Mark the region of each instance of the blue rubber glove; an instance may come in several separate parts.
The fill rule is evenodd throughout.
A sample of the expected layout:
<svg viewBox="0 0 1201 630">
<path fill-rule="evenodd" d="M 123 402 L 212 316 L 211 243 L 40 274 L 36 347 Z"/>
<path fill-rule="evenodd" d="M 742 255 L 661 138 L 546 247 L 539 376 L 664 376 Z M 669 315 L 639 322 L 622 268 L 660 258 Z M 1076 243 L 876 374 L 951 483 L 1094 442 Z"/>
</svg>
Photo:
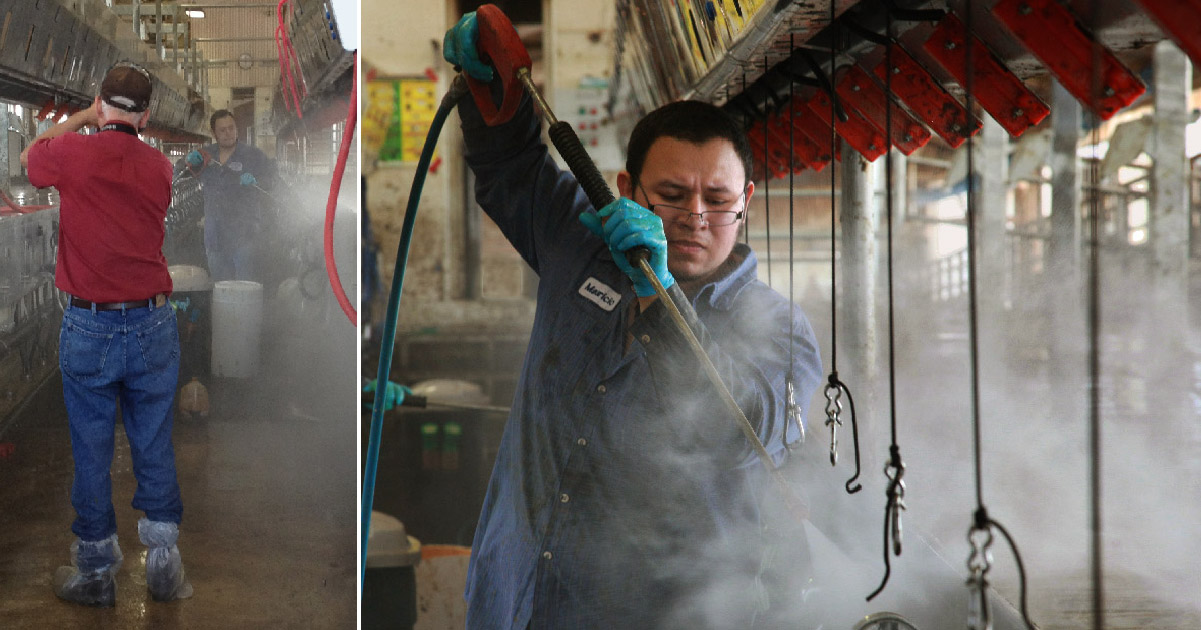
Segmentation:
<svg viewBox="0 0 1201 630">
<path fill-rule="evenodd" d="M 477 48 L 479 37 L 476 14 L 474 11 L 463 15 L 453 28 L 448 30 L 444 36 L 443 49 L 443 56 L 449 63 L 462 68 L 473 78 L 486 82 L 491 81 L 494 75 L 491 67 L 481 61 Z"/>
<path fill-rule="evenodd" d="M 194 167 L 202 165 L 204 160 L 202 155 L 199 150 L 194 150 L 187 154 L 185 159 L 188 164 Z"/>
<path fill-rule="evenodd" d="M 645 247 L 651 252 L 650 267 L 665 288 L 671 287 L 676 282 L 667 267 L 667 244 L 661 219 L 651 211 L 626 198 L 619 198 L 595 213 L 589 212 L 580 213 L 580 220 L 587 228 L 606 242 L 618 267 L 633 281 L 636 296 L 648 297 L 656 294 L 653 285 L 640 269 L 631 265 L 626 256 L 626 252 L 640 246 Z"/>
<path fill-rule="evenodd" d="M 250 173 L 243 173 L 240 178 L 240 182 L 242 186 L 250 186 L 257 185 L 257 179 Z"/>
<path fill-rule="evenodd" d="M 406 395 L 413 393 L 410 388 L 388 380 L 383 394 L 384 398 L 384 410 L 387 411 L 403 404 Z M 368 393 L 376 392 L 377 388 L 377 380 L 373 379 L 361 390 Z M 372 407 L 365 403 L 364 407 Z"/>
</svg>

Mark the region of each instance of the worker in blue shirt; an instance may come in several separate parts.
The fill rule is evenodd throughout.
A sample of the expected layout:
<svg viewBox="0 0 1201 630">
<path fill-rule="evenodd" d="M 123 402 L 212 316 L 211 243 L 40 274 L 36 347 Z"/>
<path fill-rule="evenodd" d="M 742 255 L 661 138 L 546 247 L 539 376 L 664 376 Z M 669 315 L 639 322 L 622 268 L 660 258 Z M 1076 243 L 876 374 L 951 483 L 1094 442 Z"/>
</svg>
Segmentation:
<svg viewBox="0 0 1201 630">
<path fill-rule="evenodd" d="M 595 213 L 574 177 L 553 163 L 528 97 L 512 121 L 488 128 L 471 98 L 459 103 L 468 164 L 475 174 L 477 201 L 539 276 L 536 317 L 518 388 L 501 442 L 474 538 L 466 590 L 468 629 L 748 628 L 765 612 L 762 586 L 764 510 L 779 492 L 643 273 L 626 263 L 626 250 L 647 246 L 654 273 L 665 286 L 678 285 L 696 310 L 698 338 L 776 465 L 801 435 L 799 420 L 822 375 L 814 332 L 800 309 L 756 278 L 756 255 L 737 239 L 753 191 L 751 150 L 740 127 L 717 107 L 697 102 L 674 102 L 647 115 L 631 132 L 626 167 L 616 179 L 621 198 Z M 492 81 L 492 69 L 479 61 L 474 14 L 469 14 L 446 34 L 445 57 L 479 80 Z M 388 401 L 401 403 L 405 389 L 388 383 Z M 797 405 L 789 406 L 788 382 L 795 386 Z"/>
<path fill-rule="evenodd" d="M 177 167 L 177 175 L 198 177 L 201 183 L 204 206 L 204 241 L 210 276 L 213 281 L 230 280 L 259 280 L 258 248 L 266 222 L 265 214 L 271 201 L 269 194 L 277 179 L 275 163 L 259 149 L 238 140 L 238 130 L 232 111 L 221 109 L 210 117 L 210 127 L 216 142 L 190 152 Z"/>
</svg>

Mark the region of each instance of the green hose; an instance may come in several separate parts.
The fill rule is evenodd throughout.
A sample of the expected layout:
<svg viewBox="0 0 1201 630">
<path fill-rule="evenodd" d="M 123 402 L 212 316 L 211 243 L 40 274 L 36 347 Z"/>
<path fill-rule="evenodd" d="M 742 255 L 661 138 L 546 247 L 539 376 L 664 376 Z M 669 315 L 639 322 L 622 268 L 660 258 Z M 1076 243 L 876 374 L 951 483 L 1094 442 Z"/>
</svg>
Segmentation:
<svg viewBox="0 0 1201 630">
<path fill-rule="evenodd" d="M 437 109 L 420 156 L 415 172 L 397 251 L 392 285 L 383 330 L 377 376 L 377 383 L 387 383 L 390 373 L 401 293 L 416 214 L 425 179 L 440 133 L 445 121 L 460 99 L 467 94 L 467 85 L 461 74 L 457 75 Z M 360 601 L 366 567 L 371 517 L 384 410 L 384 396 L 375 396 L 372 408 L 372 417 L 364 471 L 362 491 L 360 581 Z"/>
</svg>

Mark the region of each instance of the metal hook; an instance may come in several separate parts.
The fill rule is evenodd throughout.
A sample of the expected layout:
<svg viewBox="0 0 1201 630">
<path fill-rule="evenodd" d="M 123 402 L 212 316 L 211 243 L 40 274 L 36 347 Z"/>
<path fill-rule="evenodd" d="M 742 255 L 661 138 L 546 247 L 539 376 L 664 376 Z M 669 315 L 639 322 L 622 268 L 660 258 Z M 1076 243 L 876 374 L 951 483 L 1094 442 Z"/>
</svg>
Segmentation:
<svg viewBox="0 0 1201 630">
<path fill-rule="evenodd" d="M 838 427 L 842 425 L 840 415 L 842 410 L 841 395 L 841 388 L 833 384 L 828 384 L 824 390 L 824 394 L 827 400 L 825 410 L 827 417 L 825 424 L 829 427 L 831 432 L 830 449 L 830 462 L 832 466 L 836 465 L 838 453 L 837 448 L 837 435 Z"/>
<path fill-rule="evenodd" d="M 905 485 L 903 480 L 904 466 L 897 456 L 896 461 L 890 461 L 885 467 L 885 474 L 890 480 L 889 486 L 891 535 L 894 554 L 899 556 L 902 552 L 902 535 L 903 531 L 901 517 L 901 512 L 907 508 L 904 503 Z"/>
<path fill-rule="evenodd" d="M 787 416 L 788 420 L 795 423 L 799 432 L 799 439 L 789 445 L 790 448 L 804 444 L 807 436 L 804 424 L 800 405 L 795 400 L 795 386 L 790 375 L 786 381 L 787 409 Z"/>
<path fill-rule="evenodd" d="M 991 613 L 987 597 L 988 582 L 986 576 L 991 566 L 992 560 L 989 548 L 994 540 L 991 528 L 972 527 L 967 536 L 972 549 L 967 562 L 969 576 L 966 582 L 969 592 L 968 613 L 967 626 L 968 630 L 992 630 Z"/>
</svg>

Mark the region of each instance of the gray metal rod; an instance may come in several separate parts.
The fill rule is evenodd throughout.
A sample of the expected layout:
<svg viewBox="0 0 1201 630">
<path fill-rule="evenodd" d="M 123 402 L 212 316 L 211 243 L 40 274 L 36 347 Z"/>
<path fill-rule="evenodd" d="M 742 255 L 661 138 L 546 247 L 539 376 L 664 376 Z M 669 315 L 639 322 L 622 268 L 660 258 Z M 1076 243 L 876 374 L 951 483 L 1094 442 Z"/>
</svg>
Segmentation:
<svg viewBox="0 0 1201 630">
<path fill-rule="evenodd" d="M 240 61 L 247 61 L 243 59 L 211 59 L 200 62 L 203 64 L 208 65 L 232 63 L 237 63 Z M 255 63 L 264 62 L 278 63 L 278 57 L 272 57 L 270 58 L 253 58 L 248 60 Z"/>
<path fill-rule="evenodd" d="M 259 37 L 198 37 L 192 38 L 192 41 L 199 43 L 226 42 L 261 41 L 272 41 L 276 38 L 264 36 Z"/>
<path fill-rule="evenodd" d="M 455 409 L 472 410 L 506 414 L 510 413 L 511 409 L 506 407 L 483 405 L 479 405 L 443 402 L 431 400 L 426 400 L 427 407 L 442 407 Z"/>
<path fill-rule="evenodd" d="M 186 3 L 178 5 L 185 9 L 236 9 L 259 8 L 269 8 L 273 9 L 277 8 L 277 4 L 271 3 L 235 4 L 206 4 Z"/>
</svg>

